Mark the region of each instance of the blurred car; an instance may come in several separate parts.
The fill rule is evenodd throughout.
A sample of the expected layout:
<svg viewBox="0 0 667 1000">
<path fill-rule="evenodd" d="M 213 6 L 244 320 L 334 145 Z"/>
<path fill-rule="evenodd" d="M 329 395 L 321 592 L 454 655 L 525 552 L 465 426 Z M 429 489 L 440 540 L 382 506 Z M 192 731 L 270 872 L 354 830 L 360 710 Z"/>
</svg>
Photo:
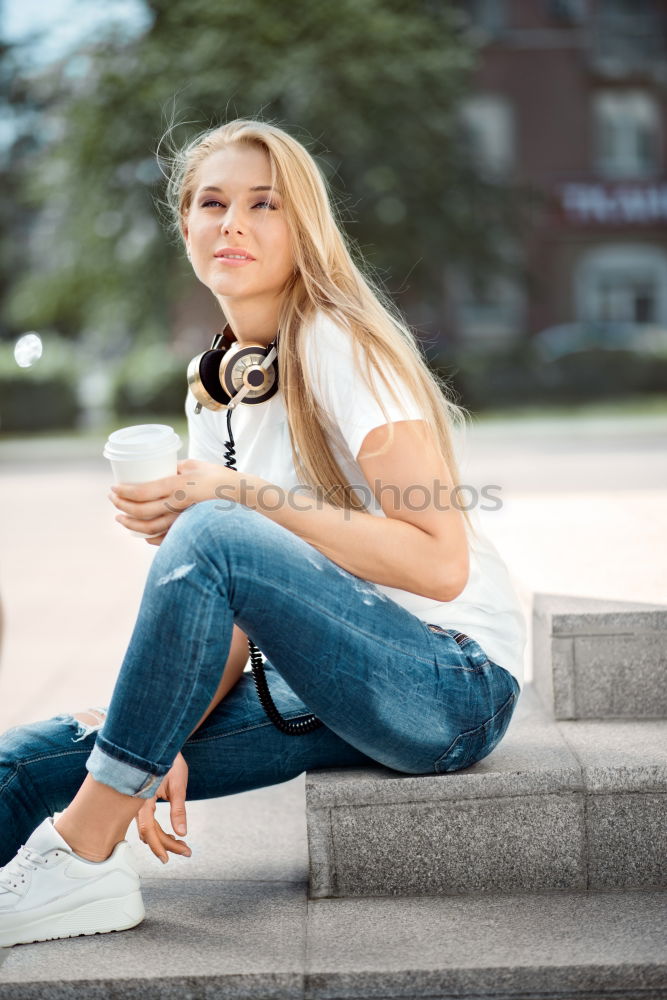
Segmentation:
<svg viewBox="0 0 667 1000">
<path fill-rule="evenodd" d="M 645 357 L 650 356 L 667 358 L 667 329 L 656 325 L 625 322 L 589 321 L 563 324 L 543 329 L 531 338 L 531 346 L 538 359 L 544 362 L 551 362 L 572 354 L 595 351 L 618 351 Z"/>
</svg>

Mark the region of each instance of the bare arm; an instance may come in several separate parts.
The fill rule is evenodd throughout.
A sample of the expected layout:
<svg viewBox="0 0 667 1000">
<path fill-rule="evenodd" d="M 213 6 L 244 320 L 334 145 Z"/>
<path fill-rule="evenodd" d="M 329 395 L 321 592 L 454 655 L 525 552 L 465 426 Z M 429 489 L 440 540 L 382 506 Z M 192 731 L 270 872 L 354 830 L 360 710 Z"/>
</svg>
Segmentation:
<svg viewBox="0 0 667 1000">
<path fill-rule="evenodd" d="M 386 517 L 381 519 L 365 511 L 348 510 L 314 502 L 312 498 L 300 495 L 285 503 L 285 492 L 257 476 L 241 473 L 227 488 L 215 490 L 219 497 L 230 497 L 258 511 L 300 536 L 339 565 L 363 579 L 412 592 L 439 601 L 452 601 L 464 590 L 469 574 L 469 553 L 463 515 L 448 495 L 454 484 L 448 467 L 434 446 L 421 421 L 396 421 L 394 445 L 380 457 L 365 457 L 385 444 L 387 429 L 385 424 L 369 432 L 363 442 L 357 459 L 368 482 L 376 492 Z M 438 504 L 439 487 L 443 495 Z"/>
</svg>

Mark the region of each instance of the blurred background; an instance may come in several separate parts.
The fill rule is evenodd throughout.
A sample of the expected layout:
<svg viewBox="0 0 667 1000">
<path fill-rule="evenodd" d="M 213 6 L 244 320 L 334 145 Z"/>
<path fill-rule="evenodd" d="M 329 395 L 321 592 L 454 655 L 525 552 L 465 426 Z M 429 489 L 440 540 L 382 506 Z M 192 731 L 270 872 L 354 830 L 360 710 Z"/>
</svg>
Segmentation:
<svg viewBox="0 0 667 1000">
<path fill-rule="evenodd" d="M 507 559 L 528 608 L 534 590 L 667 602 L 665 506 L 667 483 L 667 0 L 338 0 L 334 7 L 309 0 L 68 0 L 3 0 L 0 34 L 0 178 L 1 182 L 0 455 L 3 479 L 2 589 L 6 597 L 5 722 L 75 696 L 97 703 L 112 686 L 153 551 L 114 524 L 105 489 L 111 479 L 100 454 L 108 429 L 148 420 L 168 422 L 184 433 L 185 366 L 220 326 L 218 306 L 192 273 L 164 218 L 161 138 L 172 122 L 175 144 L 231 117 L 259 115 L 287 128 L 307 145 L 328 177 L 346 233 L 415 328 L 431 366 L 447 378 L 475 419 L 462 466 L 466 482 L 502 484 L 503 509 L 485 514 L 489 532 Z M 44 659 L 58 684 L 22 694 L 14 682 Z M 99 675 L 90 675 L 90 648 L 95 642 Z"/>
<path fill-rule="evenodd" d="M 347 233 L 415 327 L 431 363 L 445 374 L 471 410 L 641 397 L 649 405 L 667 392 L 667 3 L 662 0 L 340 0 L 333 21 L 329 6 L 304 0 L 230 2 L 154 0 L 51 0 L 5 0 L 3 7 L 1 148 L 3 245 L 0 268 L 4 307 L 0 329 L 0 433 L 96 425 L 110 418 L 182 413 L 183 363 L 206 344 L 221 320 L 214 299 L 193 276 L 163 218 L 159 142 L 171 119 L 180 123 L 171 134 L 177 143 L 226 118 L 259 114 L 289 128 L 310 147 L 331 183 Z"/>
</svg>

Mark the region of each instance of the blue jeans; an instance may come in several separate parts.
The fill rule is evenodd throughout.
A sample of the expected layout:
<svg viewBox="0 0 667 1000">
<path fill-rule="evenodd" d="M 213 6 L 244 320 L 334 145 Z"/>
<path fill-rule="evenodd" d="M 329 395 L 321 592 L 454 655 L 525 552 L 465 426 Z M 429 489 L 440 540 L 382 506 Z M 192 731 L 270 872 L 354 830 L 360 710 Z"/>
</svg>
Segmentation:
<svg viewBox="0 0 667 1000">
<path fill-rule="evenodd" d="M 504 736 L 521 689 L 512 674 L 489 659 L 475 639 L 422 621 L 363 579 L 349 573 L 291 531 L 242 504 L 212 500 L 189 507 L 176 520 L 152 561 L 135 625 L 103 724 L 97 731 L 64 714 L 45 721 L 15 727 L 0 736 L 0 865 L 5 864 L 42 820 L 70 803 L 89 770 L 95 779 L 129 795 L 151 798 L 180 750 L 189 765 L 188 799 L 212 798 L 282 782 L 312 768 L 381 765 L 406 774 L 434 774 L 465 769 L 490 754 Z M 325 725 L 306 735 L 284 735 L 269 721 L 259 701 L 251 674 L 247 672 L 190 737 L 216 692 L 228 656 L 234 622 L 262 649 L 269 688 L 280 713 L 290 720 L 314 713 Z"/>
</svg>

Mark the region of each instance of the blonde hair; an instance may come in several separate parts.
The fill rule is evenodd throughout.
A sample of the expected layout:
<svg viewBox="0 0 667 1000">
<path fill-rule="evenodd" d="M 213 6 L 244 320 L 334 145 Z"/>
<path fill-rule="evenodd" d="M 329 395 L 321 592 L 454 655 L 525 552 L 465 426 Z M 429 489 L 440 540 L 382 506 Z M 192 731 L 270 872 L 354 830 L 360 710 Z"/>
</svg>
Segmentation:
<svg viewBox="0 0 667 1000">
<path fill-rule="evenodd" d="M 422 408 L 423 417 L 451 474 L 454 489 L 461 483 L 450 430 L 454 424 L 464 424 L 467 411 L 449 398 L 449 388 L 427 365 L 420 346 L 396 307 L 380 287 L 358 267 L 335 217 L 326 182 L 315 160 L 302 144 L 278 126 L 257 120 L 238 119 L 200 134 L 174 154 L 165 197 L 181 236 L 196 187 L 199 167 L 208 155 L 235 144 L 259 147 L 269 155 L 272 187 L 280 191 L 291 240 L 295 269 L 285 288 L 279 324 L 278 363 L 295 470 L 302 484 L 324 490 L 333 507 L 365 508 L 347 481 L 331 449 L 327 434 L 328 420 L 315 397 L 303 366 L 302 332 L 320 310 L 351 334 L 354 356 L 365 381 L 387 418 L 387 412 L 368 377 L 371 365 L 398 404 L 402 403 L 385 371 L 399 372 L 408 391 Z M 382 453 L 393 444 L 394 426 L 389 421 L 388 441 L 375 455 Z M 466 510 L 460 510 L 473 533 L 474 529 Z"/>
</svg>

